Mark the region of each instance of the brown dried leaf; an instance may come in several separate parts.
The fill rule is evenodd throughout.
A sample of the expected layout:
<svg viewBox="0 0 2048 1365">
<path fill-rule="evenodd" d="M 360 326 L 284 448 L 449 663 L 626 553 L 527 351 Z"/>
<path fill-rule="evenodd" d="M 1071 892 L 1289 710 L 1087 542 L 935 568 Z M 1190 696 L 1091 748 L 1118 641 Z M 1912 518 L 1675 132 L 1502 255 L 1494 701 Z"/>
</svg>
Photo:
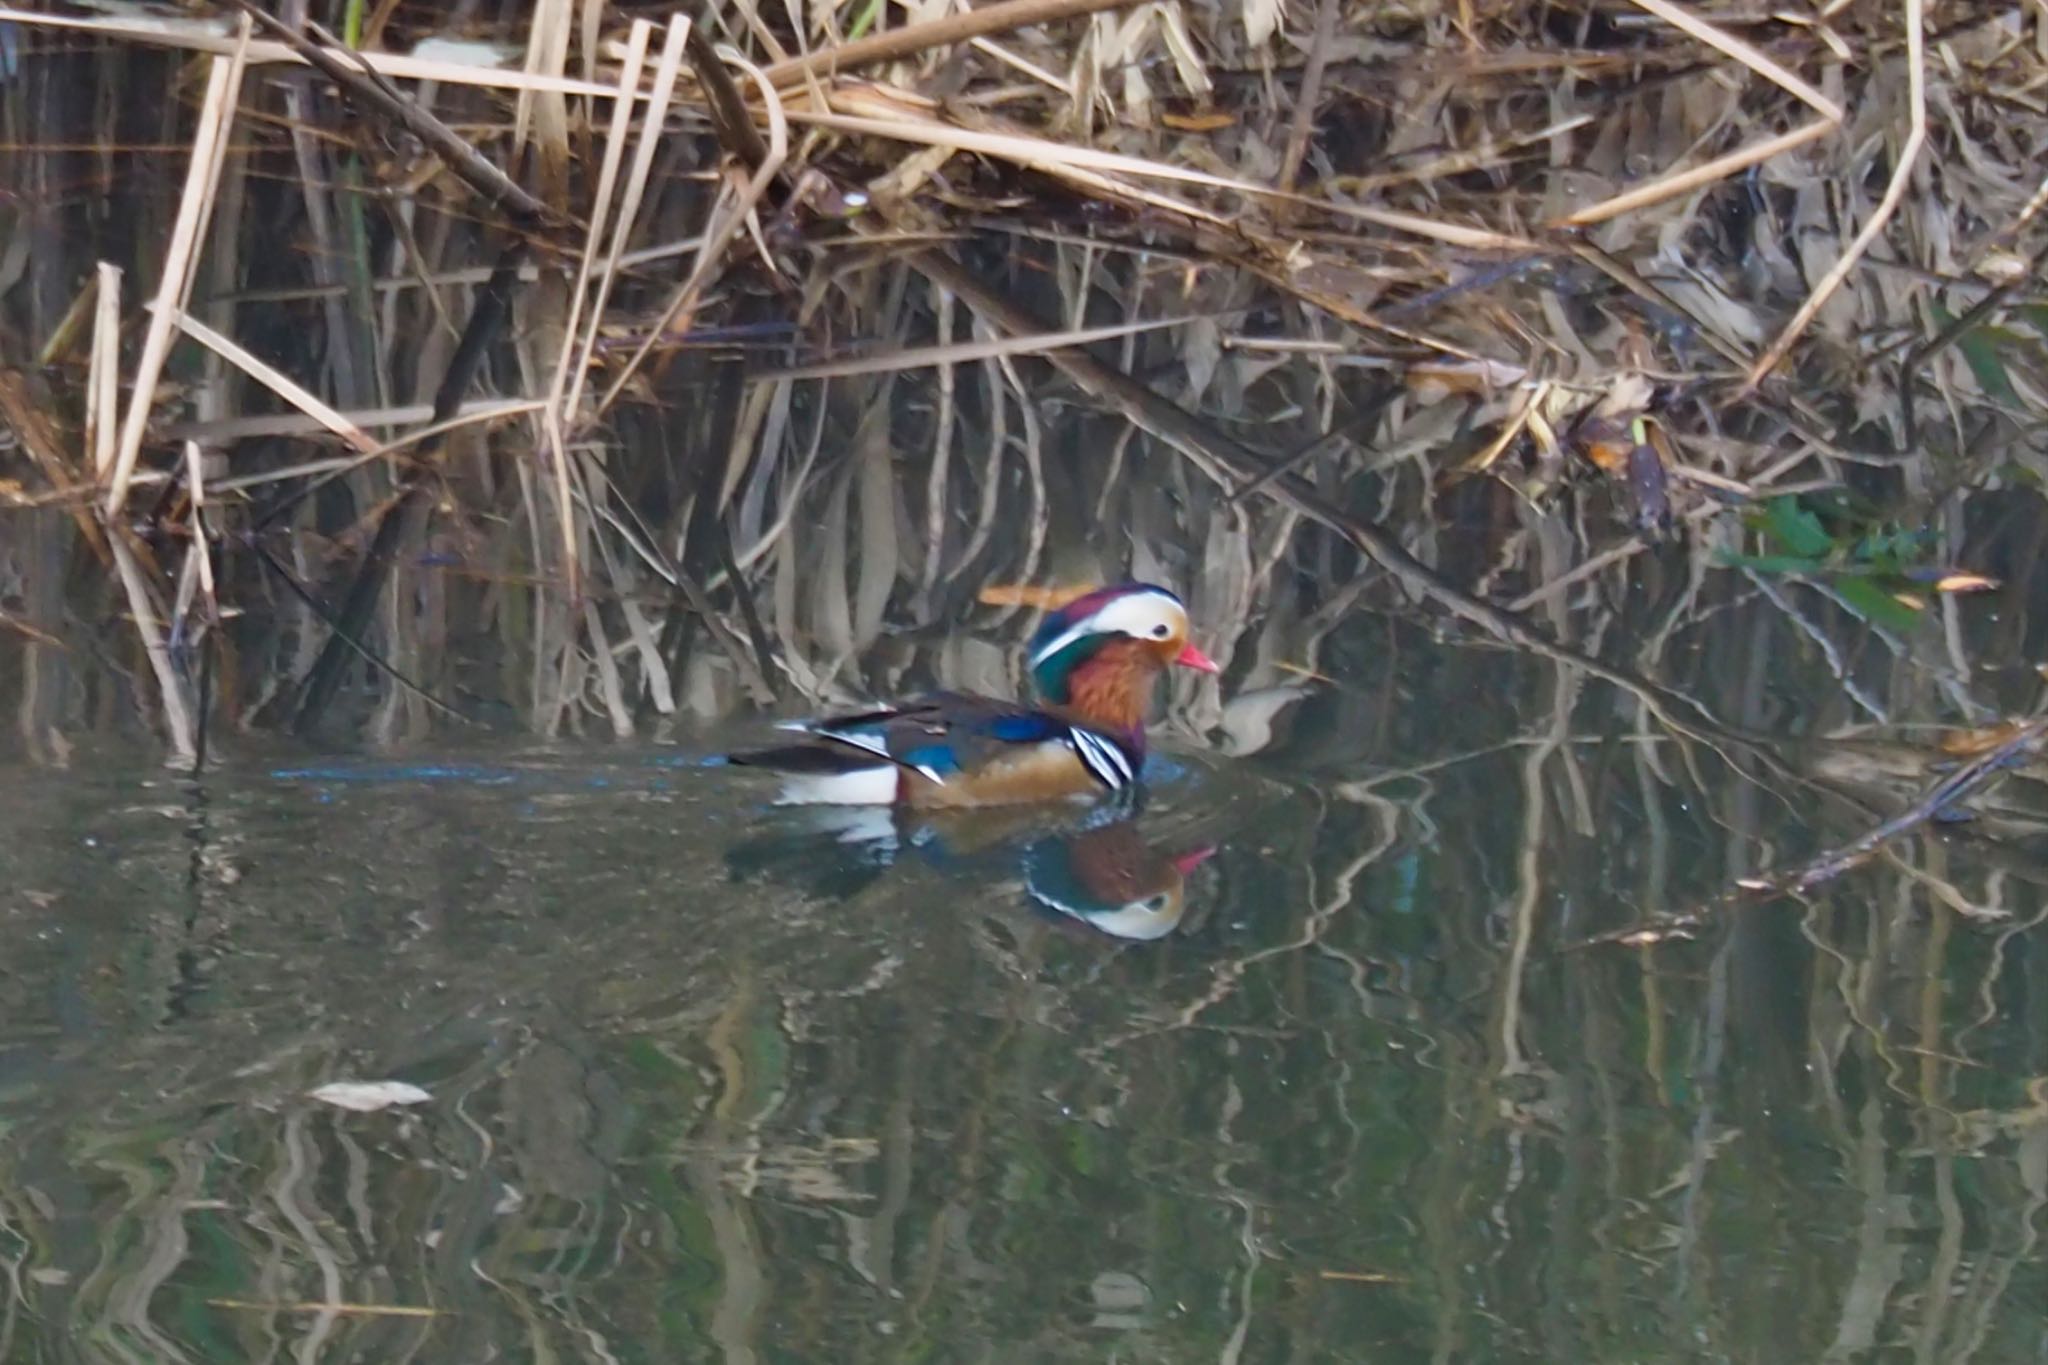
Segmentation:
<svg viewBox="0 0 2048 1365">
<path fill-rule="evenodd" d="M 1190 114 L 1161 113 L 1159 121 L 1166 127 L 1181 131 L 1200 133 L 1212 132 L 1235 126 L 1237 119 L 1235 115 L 1227 112 L 1212 111 Z"/>
<path fill-rule="evenodd" d="M 992 606 L 1025 607 L 1046 611 L 1057 610 L 1093 590 L 1090 585 L 1060 586 L 1021 584 L 992 584 L 982 588 L 977 596 L 979 603 Z"/>
<path fill-rule="evenodd" d="M 2008 742 L 2021 730 L 2025 728 L 2025 722 L 2007 721 L 1993 726 L 1947 732 L 1941 739 L 1938 746 L 1942 752 L 1955 757 L 1971 757 L 1993 750 Z"/>
</svg>

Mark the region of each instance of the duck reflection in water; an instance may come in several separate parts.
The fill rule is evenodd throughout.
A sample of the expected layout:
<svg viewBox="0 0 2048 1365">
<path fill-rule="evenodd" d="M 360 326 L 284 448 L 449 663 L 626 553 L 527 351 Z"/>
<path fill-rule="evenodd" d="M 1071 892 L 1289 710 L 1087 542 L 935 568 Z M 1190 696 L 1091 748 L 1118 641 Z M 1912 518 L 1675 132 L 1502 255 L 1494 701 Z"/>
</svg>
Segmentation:
<svg viewBox="0 0 2048 1365">
<path fill-rule="evenodd" d="M 915 857 L 948 876 L 974 881 L 998 895 L 1019 893 L 1032 910 L 1061 924 L 1128 941 L 1152 941 L 1172 934 L 1188 914 L 1191 875 L 1216 852 L 1214 846 L 1187 840 L 1155 844 L 1131 809 L 1101 811 L 1089 824 L 1046 831 L 1042 812 L 1036 821 L 985 814 L 910 822 L 889 811 L 808 811 L 796 829 L 750 838 L 727 851 L 728 872 L 737 880 L 765 876 L 825 899 L 849 899 L 868 889 L 905 858 Z"/>
<path fill-rule="evenodd" d="M 1177 929 L 1187 910 L 1188 876 L 1215 852 L 1214 846 L 1199 846 L 1174 855 L 1147 841 L 1134 819 L 1125 819 L 1077 833 L 1040 838 L 1026 845 L 1022 857 L 1025 892 L 1038 906 L 1116 938 L 1143 942 L 1163 937 Z"/>
</svg>

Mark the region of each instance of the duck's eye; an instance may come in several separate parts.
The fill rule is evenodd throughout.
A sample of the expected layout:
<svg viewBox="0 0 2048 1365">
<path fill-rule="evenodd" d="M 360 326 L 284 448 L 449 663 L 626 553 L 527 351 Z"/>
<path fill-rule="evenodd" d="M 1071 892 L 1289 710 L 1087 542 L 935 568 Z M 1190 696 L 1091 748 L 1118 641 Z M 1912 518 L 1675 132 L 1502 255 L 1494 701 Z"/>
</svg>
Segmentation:
<svg viewBox="0 0 2048 1365">
<path fill-rule="evenodd" d="M 1168 637 L 1170 633 L 1170 626 L 1163 622 L 1154 626 L 1151 633 L 1154 638 L 1163 639 Z"/>
</svg>

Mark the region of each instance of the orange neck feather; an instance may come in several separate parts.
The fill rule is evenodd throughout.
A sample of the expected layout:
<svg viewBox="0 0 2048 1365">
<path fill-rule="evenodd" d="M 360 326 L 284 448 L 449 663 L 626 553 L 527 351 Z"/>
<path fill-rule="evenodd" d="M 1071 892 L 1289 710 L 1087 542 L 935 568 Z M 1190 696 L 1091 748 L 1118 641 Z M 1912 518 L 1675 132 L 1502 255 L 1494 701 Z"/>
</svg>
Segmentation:
<svg viewBox="0 0 2048 1365">
<path fill-rule="evenodd" d="M 1073 670 L 1068 683 L 1069 703 L 1061 710 L 1093 728 L 1121 735 L 1142 734 L 1144 714 L 1152 685 L 1162 668 L 1157 653 L 1138 640 L 1117 640 L 1104 644 L 1093 656 Z"/>
</svg>

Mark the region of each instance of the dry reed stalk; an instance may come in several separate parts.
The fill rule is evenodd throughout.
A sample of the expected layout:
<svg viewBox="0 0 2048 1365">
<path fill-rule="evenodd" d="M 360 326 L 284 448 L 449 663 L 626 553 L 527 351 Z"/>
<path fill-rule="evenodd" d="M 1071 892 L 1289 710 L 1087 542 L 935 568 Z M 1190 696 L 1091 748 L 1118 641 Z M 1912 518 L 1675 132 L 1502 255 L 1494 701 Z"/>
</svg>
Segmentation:
<svg viewBox="0 0 2048 1365">
<path fill-rule="evenodd" d="M 629 95 L 638 85 L 653 27 L 645 20 L 634 23 L 620 77 L 621 98 L 615 99 L 584 246 L 562 328 L 562 338 L 548 396 L 539 419 L 552 470 L 552 485 L 561 536 L 565 589 L 572 600 L 580 595 L 580 559 L 575 531 L 575 506 L 570 484 L 563 398 L 571 366 L 579 355 L 587 356 L 602 326 L 602 297 L 590 309 L 588 347 L 578 333 L 583 329 L 585 299 L 594 256 L 606 230 L 619 165 L 622 159 L 634 105 Z M 649 106 L 648 125 L 658 131 L 667 94 L 657 89 L 657 100 Z M 621 213 L 621 235 L 630 228 L 630 216 Z M 680 16 L 672 20 L 671 39 L 677 25 L 688 25 Z"/>
<path fill-rule="evenodd" d="M 775 86 L 789 85 L 814 74 L 841 72 L 870 63 L 897 59 L 966 40 L 1115 9 L 1131 7 L 1140 0 L 1006 0 L 925 23 L 917 23 L 772 64 L 763 74 Z"/>
<path fill-rule="evenodd" d="M 159 376 L 169 353 L 175 321 L 183 312 L 196 265 L 198 247 L 210 217 L 245 62 L 250 26 L 244 19 L 234 56 L 213 58 L 178 215 L 167 250 L 153 314 L 137 366 L 128 412 L 116 451 L 103 510 L 110 519 L 120 515 L 140 451 Z"/>
<path fill-rule="evenodd" d="M 790 121 L 840 132 L 981 153 L 1056 175 L 1073 169 L 1107 171 L 1201 186 L 1314 209 L 1465 248 L 1536 253 L 1544 248 L 1531 238 L 1441 221 L 1419 215 L 1286 193 L 1265 185 L 1144 158 L 1074 146 L 1024 134 L 983 132 L 943 123 L 794 109 L 787 112 Z M 1213 211 L 1183 204 L 1160 205 L 1199 218 L 1224 221 Z"/>
<path fill-rule="evenodd" d="M 1735 174 L 1836 131 L 1839 125 L 1820 117 L 1790 131 L 1715 158 L 1696 167 L 1678 171 L 1559 218 L 1551 225 L 1565 227 L 1587 226 L 1682 195 Z"/>
<path fill-rule="evenodd" d="M 279 413 L 170 424 L 164 432 L 172 440 L 196 439 L 213 446 L 253 437 L 303 435 L 328 429 L 325 424 L 303 414 Z M 424 435 L 442 433 L 458 425 L 522 415 L 542 408 L 544 400 L 511 397 L 469 400 L 461 404 L 449 420 L 406 435 L 377 448 L 383 451 L 414 443 Z M 402 426 L 433 418 L 433 404 L 421 403 L 384 407 L 337 410 L 342 419 L 360 428 Z M 137 482 L 147 476 L 138 471 Z"/>
<path fill-rule="evenodd" d="M 695 305 L 709 281 L 713 265 L 722 259 L 728 245 L 747 222 L 788 154 L 788 122 L 779 96 L 758 67 L 729 52 L 726 59 L 742 68 L 761 92 L 770 133 L 767 157 L 738 191 L 722 190 L 704 234 L 705 242 L 688 277 L 597 404 L 597 415 L 609 409 L 654 348 Z"/>
<path fill-rule="evenodd" d="M 588 343 L 578 336 L 583 326 L 583 312 L 593 261 L 605 237 L 619 168 L 629 134 L 633 104 L 630 94 L 637 90 L 653 28 L 646 20 L 635 20 L 622 64 L 619 85 L 622 98 L 615 99 L 586 237 L 563 331 L 564 337 L 548 397 L 551 420 L 560 421 L 560 406 L 573 364 L 588 361 L 601 325 L 605 300 L 602 295 L 591 305 Z M 619 248 L 630 231 L 632 214 L 622 209 L 618 237 L 607 263 L 606 279 L 616 267 Z M 658 134 L 665 100 L 658 88 L 645 125 Z M 690 21 L 679 16 L 671 21 L 671 40 L 663 60 L 680 56 L 674 28 Z"/>
<path fill-rule="evenodd" d="M 540 183 L 544 195 L 565 183 L 568 152 L 567 96 L 558 90 L 545 90 L 523 83 L 517 93 L 509 164 L 517 165 L 531 130 L 540 153 Z M 569 0 L 533 0 L 522 74 L 530 82 L 539 77 L 561 79 L 566 69 L 573 23 Z"/>
<path fill-rule="evenodd" d="M 920 576 L 920 614 L 929 614 L 931 595 L 936 585 L 941 565 L 953 448 L 956 438 L 957 404 L 956 364 L 948 361 L 938 365 L 936 403 L 932 427 L 932 449 L 926 481 L 925 532 L 924 560 Z M 946 342 L 955 335 L 955 298 L 941 286 L 927 281 L 931 291 L 934 334 Z"/>
<path fill-rule="evenodd" d="M 183 682 L 172 662 L 148 584 L 135 559 L 126 534 L 117 527 L 110 527 L 106 538 L 134 620 L 158 686 L 172 752 L 172 766 L 188 768 L 196 764 L 198 754 L 194 713 L 185 695 Z"/>
<path fill-rule="evenodd" d="M 517 91 L 527 90 L 606 99 L 618 94 L 614 85 L 563 77 L 532 75 L 513 69 L 356 50 L 329 45 L 314 45 L 333 60 L 365 67 L 387 78 L 433 82 L 445 85 Z M 243 49 L 236 39 L 205 32 L 200 27 L 144 26 L 114 20 L 85 18 L 0 7 L 0 21 L 87 33 L 151 47 L 225 55 L 246 51 L 246 65 L 307 65 L 306 57 L 285 43 L 253 39 Z"/>
<path fill-rule="evenodd" d="M 592 659 L 599 678 L 600 688 L 615 737 L 621 740 L 630 739 L 634 732 L 630 712 L 625 700 L 624 688 L 612 647 L 604 630 L 602 619 L 593 602 L 585 601 L 583 605 L 584 623 L 591 643 Z"/>
<path fill-rule="evenodd" d="M 122 269 L 103 260 L 97 264 L 97 301 L 89 364 L 87 390 L 87 441 L 93 478 L 104 483 L 113 468 L 118 442 L 119 412 L 119 342 Z"/>
<path fill-rule="evenodd" d="M 174 318 L 173 327 L 207 348 L 298 409 L 320 427 L 334 434 L 365 456 L 373 456 L 380 451 L 380 444 L 360 427 L 283 373 L 233 340 L 189 315 L 181 314 Z M 160 305 L 152 304 L 148 309 L 154 314 Z"/>
<path fill-rule="evenodd" d="M 1806 103 L 1833 124 L 1839 125 L 1845 116 L 1841 107 L 1817 89 L 1741 38 L 1711 24 L 1668 0 L 1632 0 L 1641 8 L 1727 56 Z"/>
<path fill-rule="evenodd" d="M 1926 139 L 1926 111 L 1923 0 L 1902 0 L 1906 28 L 1909 117 L 1909 132 L 1899 151 L 1893 173 L 1876 208 L 1823 279 L 1816 285 L 1791 321 L 1750 368 L 1735 398 L 1739 399 L 1751 393 L 1782 358 L 1854 268 L 1894 214 L 1904 194 Z"/>
<path fill-rule="evenodd" d="M 612 224 L 612 240 L 599 274 L 596 295 L 590 302 L 590 329 L 573 361 L 563 368 L 560 379 L 568 382 L 563 408 L 573 414 L 583 405 L 584 387 L 590 378 L 590 362 L 598 347 L 598 329 L 633 232 L 657 148 L 662 144 L 662 124 L 666 119 L 690 37 L 690 17 L 675 13 L 668 21 L 668 35 L 662 39 L 662 58 L 657 61 L 638 142 L 633 149 L 633 164 L 618 200 L 618 221 Z M 633 36 L 643 51 L 653 35 L 640 32 L 637 24 Z M 599 235 L 593 233 L 583 258 L 587 265 Z M 613 155 L 606 146 L 606 159 Z"/>
<path fill-rule="evenodd" d="M 1182 326 L 1208 315 L 1192 315 L 1016 337 L 1005 337 L 911 349 L 879 355 L 750 374 L 749 383 L 832 378 L 930 368 L 1014 355 L 1035 354 Z"/>
<path fill-rule="evenodd" d="M 189 508 L 187 553 L 180 575 L 178 599 L 172 615 L 174 636 L 181 634 L 188 640 L 196 641 L 197 635 L 186 623 L 195 600 L 204 607 L 203 622 L 209 623 L 219 620 L 218 601 L 211 557 L 212 541 L 205 523 L 205 492 L 202 451 L 196 442 L 186 441 L 184 453 Z"/>
<path fill-rule="evenodd" d="M 409 447 L 440 438 L 457 428 L 543 411 L 545 404 L 537 400 L 519 401 L 492 401 L 464 406 L 468 409 L 446 420 L 410 430 L 359 455 L 316 460 L 274 470 L 216 481 L 216 491 L 240 490 L 300 478 L 349 472 Z M 320 428 L 309 424 L 285 433 L 272 432 L 266 434 L 295 434 Z M 412 421 L 432 414 L 423 408 Z"/>
<path fill-rule="evenodd" d="M 1327 62 L 1341 0 L 1321 0 L 1310 42 L 1309 53 L 1281 161 L 1281 168 L 1276 182 L 1278 190 L 1291 193 L 1295 188 L 1297 174 L 1305 154 L 1314 124 Z"/>
</svg>

